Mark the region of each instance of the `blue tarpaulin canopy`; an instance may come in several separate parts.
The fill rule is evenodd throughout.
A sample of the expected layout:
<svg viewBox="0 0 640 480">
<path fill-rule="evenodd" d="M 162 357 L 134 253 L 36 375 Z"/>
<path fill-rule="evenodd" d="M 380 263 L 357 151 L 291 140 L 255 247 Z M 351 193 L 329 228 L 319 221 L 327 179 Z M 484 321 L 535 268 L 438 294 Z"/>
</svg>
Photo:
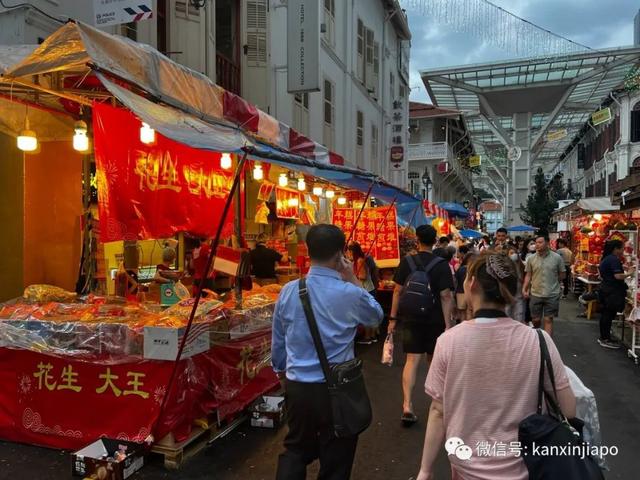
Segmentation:
<svg viewBox="0 0 640 480">
<path fill-rule="evenodd" d="M 461 217 L 466 217 L 469 215 L 469 211 L 461 205 L 456 203 L 450 202 L 445 202 L 438 205 L 441 209 L 446 210 L 450 214 Z"/>
<path fill-rule="evenodd" d="M 395 200 L 399 220 L 404 224 L 409 224 L 416 227 L 426 223 L 426 219 L 422 205 L 422 199 L 388 183 L 372 173 L 345 166 L 331 165 L 318 162 L 314 160 L 280 151 L 264 144 L 248 147 L 250 157 L 325 180 L 346 189 L 356 190 L 364 193 L 368 192 L 373 181 L 374 185 L 370 195 L 390 205 Z"/>
<path fill-rule="evenodd" d="M 512 226 L 507 228 L 507 231 L 514 232 L 519 232 L 536 231 L 537 229 L 538 228 L 532 226 L 526 225 L 518 225 L 516 226 Z"/>
<path fill-rule="evenodd" d="M 459 231 L 459 233 L 462 237 L 469 238 L 481 238 L 482 234 L 479 232 L 475 230 L 468 229 L 464 229 Z"/>
</svg>

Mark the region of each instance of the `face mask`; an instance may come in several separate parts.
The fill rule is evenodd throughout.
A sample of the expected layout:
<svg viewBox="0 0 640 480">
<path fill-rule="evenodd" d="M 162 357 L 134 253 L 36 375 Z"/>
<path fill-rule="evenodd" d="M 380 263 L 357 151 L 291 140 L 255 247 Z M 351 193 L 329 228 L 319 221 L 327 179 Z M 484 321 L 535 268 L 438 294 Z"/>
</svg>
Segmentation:
<svg viewBox="0 0 640 480">
<path fill-rule="evenodd" d="M 518 258 L 518 254 L 514 254 L 516 253 L 510 255 L 510 259 L 515 262 L 517 261 L 519 257 Z"/>
<path fill-rule="evenodd" d="M 535 252 L 536 250 L 536 248 L 535 244 L 531 244 L 528 248 L 529 252 Z"/>
</svg>

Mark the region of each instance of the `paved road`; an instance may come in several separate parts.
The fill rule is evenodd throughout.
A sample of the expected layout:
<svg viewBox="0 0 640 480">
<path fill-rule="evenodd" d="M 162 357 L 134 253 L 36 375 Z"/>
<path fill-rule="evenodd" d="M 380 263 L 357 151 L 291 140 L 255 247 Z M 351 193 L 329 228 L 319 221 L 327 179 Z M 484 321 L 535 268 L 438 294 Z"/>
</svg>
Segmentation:
<svg viewBox="0 0 640 480">
<path fill-rule="evenodd" d="M 555 338 L 564 360 L 594 392 L 598 401 L 604 444 L 619 446 L 620 454 L 607 460 L 611 469 L 605 478 L 629 480 L 638 478 L 640 442 L 640 367 L 633 364 L 623 351 L 604 350 L 597 345 L 597 321 L 576 320 L 577 309 L 574 299 L 563 303 L 561 320 L 556 322 Z M 362 347 L 362 355 L 365 360 L 367 380 L 375 412 L 374 425 L 361 437 L 353 473 L 353 479 L 382 480 L 390 479 L 409 480 L 417 473 L 423 443 L 426 412 L 429 400 L 417 388 L 416 405 L 422 405 L 419 424 L 409 429 L 402 428 L 399 421 L 401 401 L 400 384 L 401 364 L 385 367 L 379 363 L 381 344 Z M 178 472 L 166 472 L 159 458 L 151 458 L 149 463 L 133 480 L 161 479 L 220 480 L 272 479 L 285 428 L 278 431 L 253 429 L 245 425 L 191 460 Z M 0 442 L 0 479 L 46 478 L 53 480 L 69 478 L 70 462 L 68 453 Z M 450 479 L 447 458 L 442 455 L 437 466 L 437 479 Z M 419 378 L 424 379 L 426 370 L 423 366 Z M 314 474 L 317 470 L 313 465 L 309 471 Z"/>
</svg>

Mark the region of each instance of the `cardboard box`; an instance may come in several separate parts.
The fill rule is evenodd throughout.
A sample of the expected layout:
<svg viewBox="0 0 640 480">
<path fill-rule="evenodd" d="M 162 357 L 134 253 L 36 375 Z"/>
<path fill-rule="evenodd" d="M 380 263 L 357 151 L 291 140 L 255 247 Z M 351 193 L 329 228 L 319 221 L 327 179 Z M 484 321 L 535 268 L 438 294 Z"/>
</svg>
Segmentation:
<svg viewBox="0 0 640 480">
<path fill-rule="evenodd" d="M 267 428 L 278 428 L 282 422 L 284 414 L 284 397 L 278 396 L 265 396 L 267 395 L 261 397 L 253 403 L 250 409 L 251 417 L 251 426 Z"/>
<path fill-rule="evenodd" d="M 99 480 L 125 480 L 143 467 L 144 463 L 144 450 L 142 445 L 130 442 L 103 438 L 72 454 L 72 475 L 87 478 Z M 106 459 L 114 456 L 121 448 L 126 453 L 126 457 L 119 462 Z"/>
<path fill-rule="evenodd" d="M 144 328 L 144 358 L 149 359 L 174 361 L 177 355 L 186 327 L 177 328 L 146 326 Z M 210 347 L 210 323 L 193 323 L 184 349 L 181 358 L 188 358 L 200 353 L 207 351 Z"/>
</svg>

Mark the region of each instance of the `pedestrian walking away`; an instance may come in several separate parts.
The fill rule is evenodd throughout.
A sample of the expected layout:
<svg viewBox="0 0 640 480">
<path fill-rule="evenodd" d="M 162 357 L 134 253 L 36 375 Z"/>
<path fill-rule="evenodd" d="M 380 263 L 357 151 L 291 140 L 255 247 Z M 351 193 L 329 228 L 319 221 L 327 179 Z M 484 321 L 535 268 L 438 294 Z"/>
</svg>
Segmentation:
<svg viewBox="0 0 640 480">
<path fill-rule="evenodd" d="M 613 320 L 618 312 L 624 311 L 625 306 L 627 286 L 625 279 L 635 274 L 634 269 L 625 273 L 620 257 L 622 256 L 624 246 L 621 240 L 611 240 L 606 243 L 603 252 L 602 259 L 599 266 L 599 270 L 602 281 L 599 294 L 601 306 L 600 329 L 600 335 L 598 342 L 602 347 L 606 348 L 615 349 L 620 348 L 620 344 L 611 338 L 611 328 Z"/>
<path fill-rule="evenodd" d="M 432 226 L 422 225 L 416 231 L 419 243 L 419 254 L 402 259 L 394 277 L 395 286 L 389 324 L 389 333 L 393 333 L 399 321 L 402 325 L 402 343 L 406 358 L 402 376 L 403 400 L 402 421 L 408 427 L 417 421 L 412 400 L 412 395 L 415 384 L 419 363 L 426 353 L 427 364 L 430 362 L 438 336 L 452 325 L 454 280 L 448 262 L 432 253 L 432 248 L 436 241 L 436 231 Z"/>
<path fill-rule="evenodd" d="M 561 238 L 557 240 L 557 247 L 556 251 L 562 258 L 564 262 L 565 266 L 565 277 L 563 281 L 563 291 L 562 298 L 566 298 L 568 294 L 569 290 L 569 284 L 571 276 L 571 267 L 573 263 L 574 258 L 574 254 L 567 246 L 567 241 Z"/>
<path fill-rule="evenodd" d="M 522 290 L 523 297 L 530 300 L 530 310 L 533 323 L 535 327 L 543 327 L 548 334 L 552 336 L 553 326 L 553 319 L 558 315 L 561 292 L 561 283 L 565 276 L 565 265 L 561 256 L 549 249 L 549 237 L 545 234 L 540 234 L 535 238 L 536 254 L 528 258 L 526 264 L 526 273 Z"/>
<path fill-rule="evenodd" d="M 505 254 L 482 254 L 468 269 L 464 286 L 465 294 L 474 311 L 474 319 L 458 325 L 439 336 L 424 390 L 432 398 L 427 425 L 421 465 L 417 480 L 433 480 L 435 461 L 444 444 L 449 455 L 453 480 L 471 479 L 480 480 L 527 480 L 529 476 L 521 454 L 516 450 L 508 450 L 503 454 L 480 455 L 477 446 L 501 444 L 511 446 L 518 444 L 518 426 L 521 421 L 537 411 L 540 359 L 538 332 L 506 316 L 505 306 L 513 302 L 517 289 L 517 275 L 513 263 Z M 550 355 L 554 374 L 557 399 L 563 414 L 568 418 L 575 418 L 576 400 L 558 350 L 548 334 L 543 333 Z M 548 375 L 543 388 L 548 394 L 554 393 Z"/>
<path fill-rule="evenodd" d="M 301 480 L 306 478 L 307 465 L 317 459 L 321 460 L 319 478 L 325 480 L 349 480 L 358 437 L 337 438 L 333 429 L 329 391 L 299 295 L 299 281 L 295 280 L 284 287 L 275 308 L 273 320 L 272 347 L 272 362 L 274 370 L 284 383 L 287 415 L 288 432 L 284 441 L 285 452 L 279 457 L 276 479 L 281 480 Z M 354 273 L 353 265 L 343 255 L 346 241 L 344 233 L 336 226 L 320 224 L 312 227 L 307 234 L 306 241 L 312 266 L 305 282 L 309 298 L 329 364 L 338 364 L 354 359 L 354 340 L 358 326 L 375 327 L 382 321 L 383 311 L 377 301 L 364 289 Z"/>
</svg>

